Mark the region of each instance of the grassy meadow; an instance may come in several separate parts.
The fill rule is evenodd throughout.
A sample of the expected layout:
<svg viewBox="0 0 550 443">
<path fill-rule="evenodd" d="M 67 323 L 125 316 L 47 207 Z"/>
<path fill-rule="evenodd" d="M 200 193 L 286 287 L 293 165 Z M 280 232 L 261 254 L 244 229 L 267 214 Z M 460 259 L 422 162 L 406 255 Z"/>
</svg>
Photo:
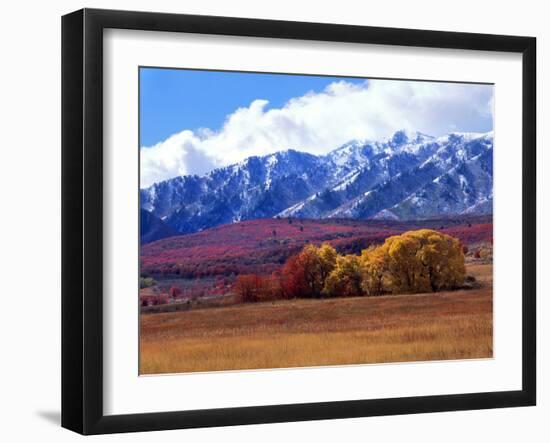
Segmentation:
<svg viewBox="0 0 550 443">
<path fill-rule="evenodd" d="M 492 263 L 468 263 L 466 272 L 476 278 L 476 288 L 436 293 L 369 297 L 288 300 L 156 314 L 142 313 L 140 319 L 140 374 L 147 374 L 292 367 L 481 358 L 491 358 L 493 351 L 492 319 L 493 315 L 492 288 Z"/>
</svg>

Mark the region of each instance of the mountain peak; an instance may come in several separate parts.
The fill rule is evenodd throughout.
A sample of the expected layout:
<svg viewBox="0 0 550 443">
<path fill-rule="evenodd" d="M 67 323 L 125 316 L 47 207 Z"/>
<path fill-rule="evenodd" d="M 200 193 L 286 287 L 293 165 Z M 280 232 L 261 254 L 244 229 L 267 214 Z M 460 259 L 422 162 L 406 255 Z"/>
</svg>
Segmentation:
<svg viewBox="0 0 550 443">
<path fill-rule="evenodd" d="M 392 144 L 399 146 L 409 142 L 409 134 L 404 130 L 399 130 L 394 133 L 391 139 Z"/>
<path fill-rule="evenodd" d="M 422 133 L 417 131 L 412 131 L 404 129 L 401 129 L 397 131 L 389 138 L 388 142 L 394 146 L 400 146 L 411 143 L 421 143 L 434 138 L 434 137 Z"/>
</svg>

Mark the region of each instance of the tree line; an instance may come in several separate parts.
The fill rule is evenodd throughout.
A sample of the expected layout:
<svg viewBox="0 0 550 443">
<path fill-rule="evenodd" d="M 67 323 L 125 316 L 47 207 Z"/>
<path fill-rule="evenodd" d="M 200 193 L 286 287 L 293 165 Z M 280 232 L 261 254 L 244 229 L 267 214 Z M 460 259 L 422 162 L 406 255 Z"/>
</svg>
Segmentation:
<svg viewBox="0 0 550 443">
<path fill-rule="evenodd" d="M 363 249 L 359 255 L 352 254 L 342 255 L 326 242 L 319 246 L 308 244 L 298 253 L 290 257 L 280 271 L 275 272 L 268 276 L 255 274 L 238 275 L 235 285 L 235 290 L 242 302 L 253 302 L 282 299 L 362 296 L 372 296 L 388 294 L 431 292 L 458 288 L 464 284 L 465 274 L 464 248 L 458 239 L 437 231 L 428 229 L 404 232 L 405 233 L 387 238 L 383 244 Z"/>
</svg>

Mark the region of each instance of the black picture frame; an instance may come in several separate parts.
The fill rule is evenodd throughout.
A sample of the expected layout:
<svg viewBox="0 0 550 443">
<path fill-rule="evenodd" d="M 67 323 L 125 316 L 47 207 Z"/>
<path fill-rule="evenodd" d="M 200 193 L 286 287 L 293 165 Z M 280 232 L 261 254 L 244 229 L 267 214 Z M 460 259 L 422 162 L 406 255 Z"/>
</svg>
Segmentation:
<svg viewBox="0 0 550 443">
<path fill-rule="evenodd" d="M 82 434 L 94 434 L 296 421 L 524 406 L 536 405 L 536 38 L 525 37 L 432 31 L 190 15 L 85 9 L 63 16 L 62 21 L 62 426 Z M 103 301 L 102 297 L 103 237 L 103 165 L 103 30 L 108 28 L 324 41 L 507 52 L 522 54 L 523 77 L 522 118 L 523 197 L 522 220 L 522 389 L 515 391 L 466 393 L 462 394 L 262 406 L 121 415 L 103 415 Z"/>
</svg>

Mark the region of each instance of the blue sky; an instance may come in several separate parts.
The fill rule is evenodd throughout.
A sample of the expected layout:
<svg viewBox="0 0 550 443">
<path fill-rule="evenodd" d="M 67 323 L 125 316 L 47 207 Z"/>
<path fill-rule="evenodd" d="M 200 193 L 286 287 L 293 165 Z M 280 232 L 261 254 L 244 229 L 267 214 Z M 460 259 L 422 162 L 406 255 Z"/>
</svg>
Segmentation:
<svg viewBox="0 0 550 443">
<path fill-rule="evenodd" d="M 140 68 L 140 146 L 151 146 L 184 129 L 195 130 L 199 128 L 219 129 L 227 116 L 240 107 L 248 107 L 255 99 L 267 99 L 269 103 L 265 110 L 282 107 L 290 98 L 301 96 L 309 92 L 319 92 L 325 89 L 329 84 L 342 79 L 333 77 L 228 72 L 174 69 Z M 363 83 L 363 79 L 345 78 L 349 83 Z"/>
<path fill-rule="evenodd" d="M 322 156 L 352 140 L 383 140 L 399 130 L 417 131 L 437 137 L 454 132 L 487 132 L 493 129 L 493 86 L 489 85 L 381 79 L 369 79 L 205 71 L 174 69 L 141 68 L 140 73 L 140 148 L 141 188 L 177 176 L 191 174 L 202 175 L 216 168 L 236 163 L 252 156 L 260 156 L 287 149 L 294 149 Z"/>
</svg>

